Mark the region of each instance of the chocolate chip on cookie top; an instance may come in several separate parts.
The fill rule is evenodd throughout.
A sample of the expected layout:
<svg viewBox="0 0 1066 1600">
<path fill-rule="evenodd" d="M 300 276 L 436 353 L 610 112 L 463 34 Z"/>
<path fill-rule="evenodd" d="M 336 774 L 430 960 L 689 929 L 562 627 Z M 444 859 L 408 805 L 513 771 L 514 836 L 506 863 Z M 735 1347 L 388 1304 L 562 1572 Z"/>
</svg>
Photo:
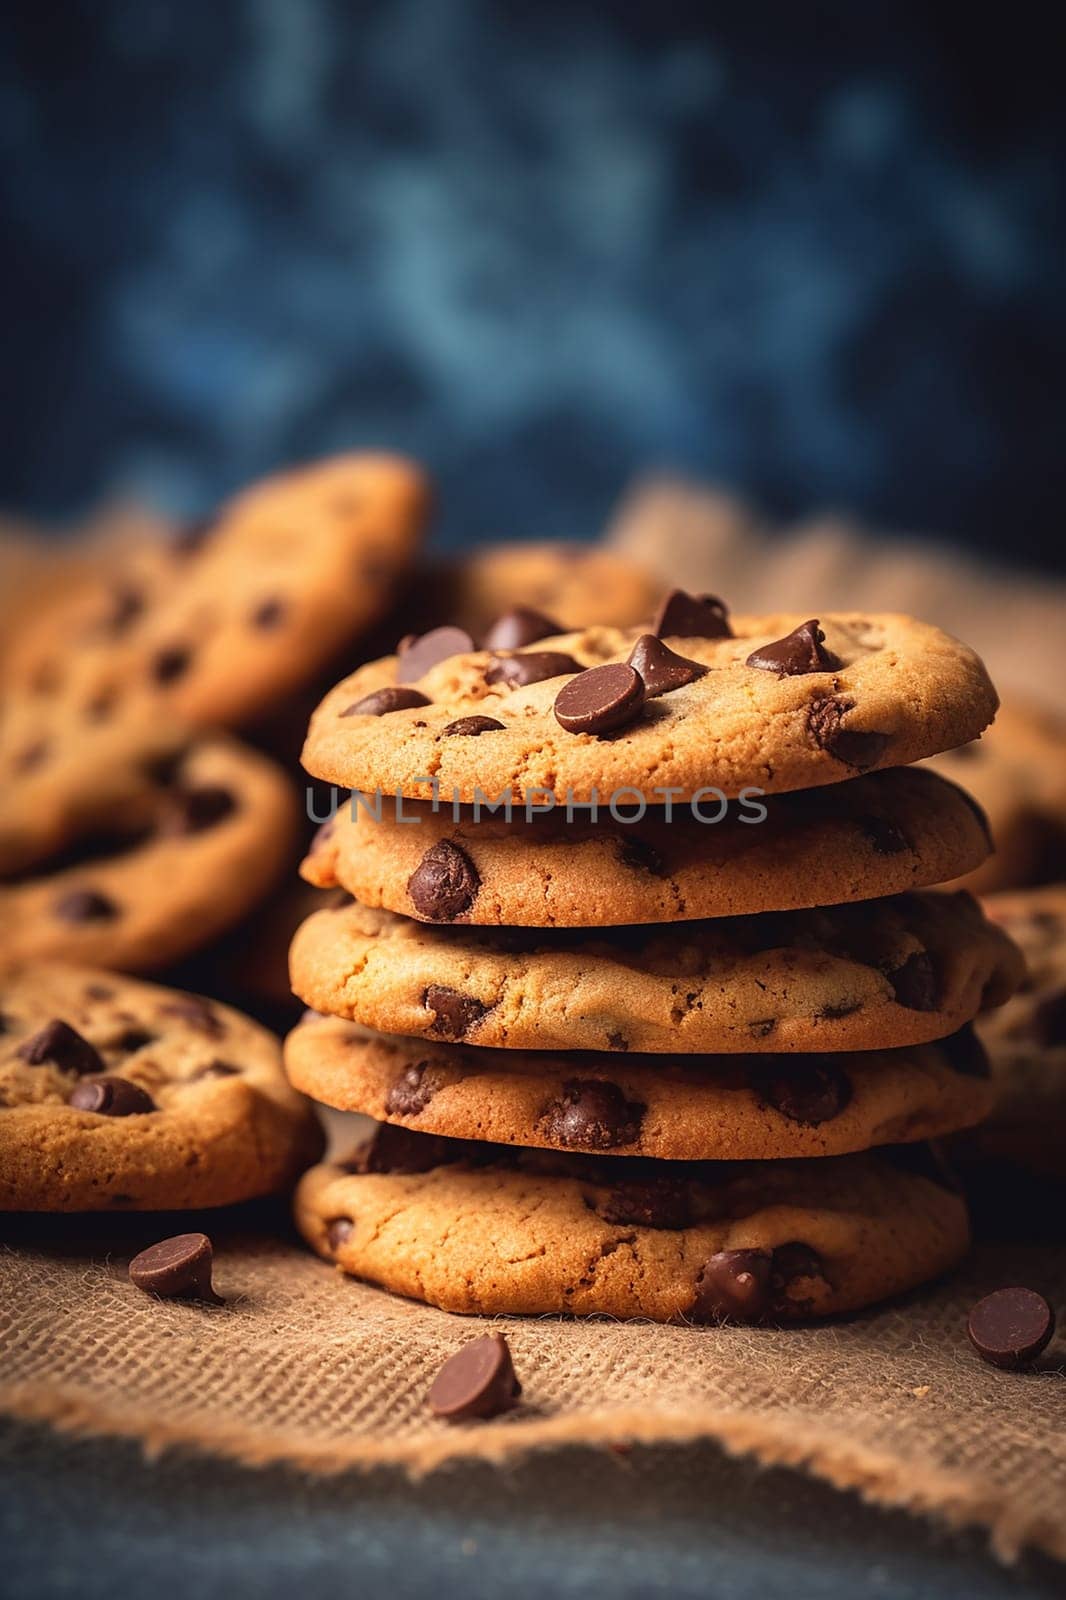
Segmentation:
<svg viewBox="0 0 1066 1600">
<path fill-rule="evenodd" d="M 303 760 L 314 776 L 349 788 L 426 798 L 431 774 L 447 798 L 470 804 L 480 794 L 521 798 L 534 788 L 575 801 L 605 800 L 619 788 L 636 788 L 650 804 L 684 800 L 711 786 L 734 798 L 751 786 L 771 793 L 820 787 L 873 769 L 902 766 L 974 738 L 993 716 L 997 697 L 974 652 L 929 625 L 899 615 L 824 615 L 817 621 L 804 617 L 725 618 L 720 607 L 707 600 L 674 596 L 649 632 L 602 627 L 533 641 L 531 646 L 458 651 L 457 629 L 444 629 L 448 655 L 412 640 L 402 654 L 363 666 L 328 695 L 313 716 Z M 456 736 L 456 729 L 484 728 L 487 717 L 493 729 L 475 746 Z M 425 697 L 417 702 L 392 698 L 413 692 Z M 410 670 L 426 662 L 416 680 Z"/>
</svg>

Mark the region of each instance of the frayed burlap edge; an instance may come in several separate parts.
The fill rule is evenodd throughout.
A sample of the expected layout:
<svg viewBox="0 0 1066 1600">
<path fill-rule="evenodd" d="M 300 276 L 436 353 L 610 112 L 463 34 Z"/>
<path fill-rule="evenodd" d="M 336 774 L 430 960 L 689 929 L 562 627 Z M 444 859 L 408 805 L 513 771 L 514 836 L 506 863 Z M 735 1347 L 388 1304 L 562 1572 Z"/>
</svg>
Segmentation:
<svg viewBox="0 0 1066 1600">
<path fill-rule="evenodd" d="M 321 1476 L 393 1466 L 416 1479 L 462 1461 L 509 1465 L 539 1450 L 561 1447 L 684 1444 L 711 1439 L 733 1456 L 751 1456 L 764 1465 L 804 1470 L 840 1489 L 854 1492 L 871 1505 L 909 1511 L 951 1528 L 981 1527 L 988 1530 L 993 1553 L 1008 1564 L 1029 1546 L 1066 1561 L 1066 1526 L 1044 1515 L 1034 1515 L 1018 1498 L 997 1490 L 982 1490 L 970 1479 L 937 1469 L 916 1469 L 881 1452 L 812 1431 L 808 1421 L 794 1427 L 774 1417 L 725 1413 L 706 1407 L 657 1414 L 652 1421 L 639 1407 L 515 1422 L 502 1431 L 481 1427 L 390 1442 L 343 1440 L 313 1446 L 282 1430 L 268 1435 L 221 1424 L 205 1416 L 186 1422 L 163 1421 L 143 1410 L 92 1405 L 73 1393 L 45 1385 L 0 1385 L 0 1413 L 25 1422 L 43 1423 L 72 1438 L 109 1437 L 138 1441 L 150 1460 L 175 1449 L 206 1453 L 251 1467 L 286 1466 Z"/>
</svg>

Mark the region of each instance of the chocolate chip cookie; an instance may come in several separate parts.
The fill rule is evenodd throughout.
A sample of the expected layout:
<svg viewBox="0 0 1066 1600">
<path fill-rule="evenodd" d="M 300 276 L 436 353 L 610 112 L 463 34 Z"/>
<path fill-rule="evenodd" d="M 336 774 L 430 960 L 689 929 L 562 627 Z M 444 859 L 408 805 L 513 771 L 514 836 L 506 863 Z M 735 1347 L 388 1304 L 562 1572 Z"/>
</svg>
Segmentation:
<svg viewBox="0 0 1066 1600">
<path fill-rule="evenodd" d="M 651 617 L 664 589 L 661 581 L 629 559 L 600 546 L 547 541 L 476 547 L 461 559 L 441 569 L 430 588 L 449 604 L 448 616 L 479 638 L 501 614 L 516 606 L 536 609 L 556 619 L 564 629 L 577 629 L 599 624 L 635 625 Z"/>
<path fill-rule="evenodd" d="M 996 853 L 965 876 L 963 883 L 976 894 L 1066 878 L 1066 724 L 1049 711 L 1012 697 L 1001 706 L 994 723 L 978 740 L 936 757 L 930 765 L 938 772 L 969 791 L 987 814 Z"/>
<path fill-rule="evenodd" d="M 222 736 L 194 741 L 165 773 L 124 830 L 121 809 L 111 817 L 108 834 L 87 839 L 36 874 L 0 886 L 0 961 L 41 959 L 66 960 L 129 971 L 156 971 L 202 947 L 235 923 L 263 898 L 290 858 L 297 836 L 297 800 L 294 788 L 281 769 L 256 752 Z"/>
<path fill-rule="evenodd" d="M 307 1006 L 386 1032 L 510 1049 L 730 1053 L 864 1050 L 921 1043 L 953 1033 L 982 1009 L 1003 1003 L 1022 977 L 1022 957 L 1005 933 L 986 921 L 969 895 L 918 891 L 891 899 L 825 909 L 726 918 L 686 924 L 682 931 L 653 927 L 571 931 L 430 926 L 354 903 L 314 914 L 296 933 L 289 962 L 293 989 Z"/>
<path fill-rule="evenodd" d="M 1028 972 L 1013 998 L 1001 1010 L 981 1020 L 981 1034 L 987 1048 L 998 1093 L 998 1104 L 990 1120 L 966 1138 L 967 1149 L 1009 1160 L 1040 1174 L 1066 1179 L 1066 891 L 1066 885 L 1059 885 L 991 896 L 984 903 L 988 916 L 1017 942 L 1025 957 Z"/>
<path fill-rule="evenodd" d="M 605 807 L 594 822 L 588 811 L 516 812 L 510 821 L 464 808 L 458 820 L 451 805 L 434 810 L 429 802 L 376 800 L 342 805 L 335 819 L 321 828 L 301 869 L 306 880 L 319 887 L 342 886 L 363 903 L 429 922 L 462 922 L 486 925 L 585 926 L 665 922 L 834 904 L 879 897 L 956 877 L 977 865 L 990 850 L 984 819 L 964 792 L 924 770 L 901 768 L 818 789 L 768 797 L 763 804 L 673 808 L 657 807 L 632 824 L 616 820 Z"/>
<path fill-rule="evenodd" d="M 320 1153 L 323 1140 L 308 1105 L 284 1080 L 278 1042 L 262 1028 L 228 1007 L 192 995 L 85 968 L 33 963 L 0 972 L 0 1209 L 33 1211 L 166 1210 L 222 1205 L 281 1190 Z"/>
<path fill-rule="evenodd" d="M 504 1144 L 682 1160 L 779 1159 L 838 1155 L 884 1145 L 934 1138 L 980 1121 L 993 1102 L 987 1059 L 969 1027 L 935 1044 L 849 1055 L 700 1057 L 629 1055 L 606 1064 L 603 1055 L 484 1050 L 380 1035 L 340 1019 L 310 1015 L 285 1040 L 285 1066 L 293 1086 L 322 1103 L 427 1133 Z"/>
<path fill-rule="evenodd" d="M 60 633 L 50 618 L 39 637 L 31 637 L 11 662 L 12 682 L 37 698 L 43 716 L 57 687 L 73 682 L 86 698 L 115 683 L 144 685 L 171 715 L 197 725 L 240 725 L 270 709 L 281 696 L 307 682 L 387 608 L 395 582 L 411 562 L 427 513 L 429 490 L 415 464 L 390 456 L 349 454 L 278 474 L 238 494 L 212 520 L 187 531 L 157 582 L 124 588 L 75 616 L 66 616 Z"/>
<path fill-rule="evenodd" d="M 806 1162 L 674 1163 L 569 1155 L 449 1141 L 385 1126 L 351 1164 L 315 1166 L 302 1180 L 296 1194 L 296 1224 L 315 1250 L 347 1272 L 403 1295 L 462 1314 L 603 1315 L 689 1324 L 791 1322 L 857 1309 L 933 1278 L 959 1261 L 969 1243 L 965 1203 L 923 1147 L 910 1147 L 902 1165 L 891 1152 Z"/>
<path fill-rule="evenodd" d="M 992 718 L 998 701 L 985 670 L 973 651 L 929 625 L 897 615 L 730 618 L 720 601 L 676 593 L 665 600 L 646 631 L 606 628 L 536 638 L 526 647 L 477 650 L 464 630 L 447 627 L 405 642 L 398 655 L 363 666 L 328 694 L 313 717 L 302 760 L 313 776 L 349 788 L 432 799 L 431 779 L 448 802 L 509 795 L 525 802 L 535 791 L 581 802 L 634 790 L 650 804 L 690 797 L 711 785 L 734 797 L 749 787 L 778 792 L 831 784 L 863 772 L 907 764 L 975 738 Z"/>
</svg>

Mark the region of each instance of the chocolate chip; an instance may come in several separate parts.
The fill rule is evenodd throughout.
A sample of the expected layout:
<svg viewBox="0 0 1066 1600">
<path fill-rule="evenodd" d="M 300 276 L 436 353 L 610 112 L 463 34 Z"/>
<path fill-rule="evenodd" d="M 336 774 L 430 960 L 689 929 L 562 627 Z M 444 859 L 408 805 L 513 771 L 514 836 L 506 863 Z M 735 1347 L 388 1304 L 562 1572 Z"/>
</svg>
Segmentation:
<svg viewBox="0 0 1066 1600">
<path fill-rule="evenodd" d="M 199 833 L 217 824 L 236 811 L 238 802 L 231 791 L 219 785 L 207 785 L 196 788 L 177 791 L 169 798 L 159 831 L 166 835 L 181 836 Z"/>
<path fill-rule="evenodd" d="M 113 688 L 105 688 L 93 696 L 85 705 L 84 714 L 89 721 L 96 723 L 105 721 L 112 713 L 118 701 L 118 692 Z"/>
<path fill-rule="evenodd" d="M 1066 989 L 1059 989 L 1042 1000 L 1035 1009 L 1033 1016 L 1033 1031 L 1039 1043 L 1046 1048 L 1055 1048 L 1066 1045 Z"/>
<path fill-rule="evenodd" d="M 788 1293 L 790 1286 L 799 1279 L 827 1281 L 823 1263 L 819 1254 L 805 1243 L 794 1241 L 776 1247 L 773 1251 L 771 1261 L 771 1288 L 776 1309 L 803 1304 L 802 1300 Z"/>
<path fill-rule="evenodd" d="M 665 865 L 659 853 L 652 845 L 638 838 L 625 837 L 619 841 L 618 854 L 621 864 L 630 869 L 645 872 L 652 876 L 661 877 L 666 875 Z"/>
<path fill-rule="evenodd" d="M 352 704 L 339 714 L 343 717 L 358 715 L 380 716 L 399 711 L 421 707 L 432 703 L 427 696 L 416 690 L 398 686 L 387 686 L 369 694 L 362 699 Z"/>
<path fill-rule="evenodd" d="M 13 764 L 15 772 L 25 773 L 38 769 L 46 760 L 50 752 L 50 742 L 44 739 L 39 739 L 24 748 L 16 758 Z"/>
<path fill-rule="evenodd" d="M 152 675 L 159 684 L 168 684 L 174 682 L 186 672 L 191 662 L 191 652 L 187 647 L 175 646 L 158 651 L 152 663 Z"/>
<path fill-rule="evenodd" d="M 91 983 L 86 986 L 84 993 L 87 999 L 98 1001 L 106 1001 L 114 998 L 114 990 L 106 985 L 98 983 Z"/>
<path fill-rule="evenodd" d="M 778 1023 L 778 1018 L 764 1018 L 751 1021 L 748 1025 L 749 1032 L 756 1040 L 768 1037 L 776 1030 Z"/>
<path fill-rule="evenodd" d="M 859 819 L 859 826 L 862 833 L 877 854 L 884 855 L 894 855 L 908 850 L 910 846 L 905 836 L 895 824 L 883 818 L 872 816 Z"/>
<path fill-rule="evenodd" d="M 421 636 L 409 636 L 400 642 L 397 659 L 396 678 L 398 683 L 409 683 L 420 678 L 441 662 L 457 655 L 469 653 L 476 648 L 470 635 L 458 627 L 444 626 L 434 629 Z"/>
<path fill-rule="evenodd" d="M 749 1069 L 749 1081 L 754 1094 L 790 1121 L 809 1126 L 818 1126 L 840 1115 L 852 1100 L 852 1084 L 846 1073 L 828 1060 L 799 1057 L 792 1061 L 765 1067 L 757 1063 Z"/>
<path fill-rule="evenodd" d="M 824 647 L 824 633 L 816 618 L 803 623 L 783 638 L 758 648 L 747 657 L 746 665 L 753 668 L 773 671 L 782 676 L 793 676 L 819 672 L 839 670 L 841 663 L 838 658 Z"/>
<path fill-rule="evenodd" d="M 986 1362 L 1008 1370 L 1024 1368 L 1034 1362 L 1045 1350 L 1055 1332 L 1055 1317 L 1052 1308 L 1042 1295 L 1027 1288 L 1018 1286 L 999 1289 L 980 1300 L 970 1312 L 967 1327 L 969 1339 L 975 1350 Z"/>
<path fill-rule="evenodd" d="M 510 1410 L 521 1393 L 506 1339 L 501 1333 L 484 1335 L 466 1344 L 443 1364 L 429 1391 L 429 1405 L 434 1415 L 450 1422 L 490 1418 Z"/>
<path fill-rule="evenodd" d="M 972 1024 L 967 1023 L 955 1033 L 939 1041 L 939 1047 L 951 1067 L 961 1075 L 984 1079 L 990 1078 L 991 1070 L 986 1050 L 974 1031 Z"/>
<path fill-rule="evenodd" d="M 652 634 L 644 634 L 637 640 L 626 662 L 635 669 L 643 680 L 646 698 L 654 698 L 686 685 L 705 675 L 709 670 L 706 666 L 676 654 Z"/>
<path fill-rule="evenodd" d="M 327 1226 L 327 1241 L 331 1250 L 335 1252 L 349 1239 L 354 1230 L 354 1221 L 347 1217 L 338 1217 L 331 1220 Z"/>
<path fill-rule="evenodd" d="M 210 1239 L 204 1233 L 187 1233 L 163 1240 L 136 1255 L 130 1263 L 128 1271 L 130 1280 L 137 1288 L 160 1297 L 197 1299 L 220 1305 L 223 1301 L 214 1291 L 212 1281 L 213 1251 Z"/>
<path fill-rule="evenodd" d="M 473 996 L 468 996 L 446 986 L 434 984 L 427 987 L 423 995 L 423 1004 L 434 1013 L 433 1031 L 444 1038 L 459 1039 L 465 1038 L 469 1032 L 486 1013 L 487 1008 Z"/>
<path fill-rule="evenodd" d="M 628 1052 L 630 1045 L 629 1039 L 622 1033 L 616 1030 L 608 1034 L 608 1042 L 609 1048 L 613 1051 Z"/>
<path fill-rule="evenodd" d="M 285 602 L 277 597 L 272 597 L 260 603 L 253 612 L 251 618 L 252 625 L 263 630 L 269 630 L 279 625 L 284 618 L 287 610 Z"/>
<path fill-rule="evenodd" d="M 103 1074 L 82 1079 L 75 1087 L 67 1103 L 73 1108 L 105 1116 L 120 1117 L 151 1113 L 157 1108 L 149 1095 L 135 1083 L 116 1075 Z"/>
<path fill-rule="evenodd" d="M 425 1109 L 441 1084 L 441 1073 L 431 1062 L 424 1061 L 408 1065 L 390 1087 L 386 1100 L 386 1115 L 417 1116 Z"/>
<path fill-rule="evenodd" d="M 215 1059 L 197 1068 L 191 1077 L 190 1081 L 198 1081 L 210 1079 L 221 1079 L 239 1075 L 241 1071 L 238 1067 L 219 1059 Z"/>
<path fill-rule="evenodd" d="M 839 700 L 830 696 L 823 696 L 812 701 L 808 708 L 807 719 L 808 728 L 816 745 L 834 758 L 859 770 L 866 770 L 876 765 L 884 753 L 890 741 L 889 735 L 878 732 L 865 732 L 846 729 L 842 725 L 845 714 L 853 708 L 853 702 Z"/>
<path fill-rule="evenodd" d="M 496 619 L 484 636 L 483 647 L 489 650 L 520 650 L 546 637 L 562 634 L 566 629 L 540 612 L 530 608 L 520 606 L 511 609 Z"/>
<path fill-rule="evenodd" d="M 692 1219 L 687 1186 L 682 1179 L 666 1176 L 644 1182 L 634 1180 L 621 1183 L 596 1204 L 595 1210 L 602 1219 L 613 1224 L 642 1226 L 660 1229 L 681 1229 L 687 1227 Z"/>
<path fill-rule="evenodd" d="M 848 999 L 826 1004 L 815 1013 L 816 1019 L 830 1021 L 839 1020 L 854 1014 L 862 1009 L 862 1001 Z"/>
<path fill-rule="evenodd" d="M 708 1259 L 697 1278 L 695 1302 L 691 1314 L 696 1322 L 758 1322 L 767 1312 L 772 1304 L 771 1257 L 768 1251 L 752 1249 L 728 1249 L 717 1252 Z"/>
<path fill-rule="evenodd" d="M 358 1153 L 352 1169 L 363 1173 L 396 1174 L 419 1174 L 462 1159 L 467 1151 L 463 1141 L 415 1132 L 397 1124 L 382 1124 L 377 1127 L 371 1140 Z"/>
<path fill-rule="evenodd" d="M 491 731 L 503 731 L 505 725 L 494 718 L 482 715 L 475 715 L 459 719 L 445 726 L 442 732 L 444 736 L 461 736 L 476 737 Z"/>
<path fill-rule="evenodd" d="M 222 1038 L 226 1031 L 226 1026 L 216 1015 L 208 1001 L 199 996 L 185 995 L 175 1000 L 164 1003 L 159 1008 L 160 1014 L 174 1017 L 187 1023 L 195 1029 L 211 1038 Z"/>
<path fill-rule="evenodd" d="M 429 847 L 407 882 L 407 890 L 417 912 L 432 921 L 452 921 L 470 908 L 477 896 L 481 882 L 478 872 L 464 850 L 447 840 L 442 840 Z"/>
<path fill-rule="evenodd" d="M 941 989 L 933 963 L 927 951 L 912 953 L 900 967 L 887 973 L 887 978 L 893 989 L 896 1001 L 906 1008 L 918 1011 L 933 1011 L 938 1009 L 941 1003 Z"/>
<path fill-rule="evenodd" d="M 651 631 L 657 637 L 671 636 L 715 639 L 733 637 L 725 605 L 719 598 L 710 595 L 694 596 L 676 588 L 668 594 L 660 604 L 653 621 Z"/>
<path fill-rule="evenodd" d="M 144 1029 L 133 1027 L 124 1031 L 114 1043 L 114 1048 L 129 1054 L 133 1053 L 155 1042 L 155 1035 Z"/>
<path fill-rule="evenodd" d="M 502 683 L 512 688 L 524 687 L 562 675 L 581 672 L 580 664 L 569 655 L 561 652 L 526 652 L 510 656 L 494 656 L 485 674 L 486 682 L 490 684 Z"/>
<path fill-rule="evenodd" d="M 574 1079 L 565 1083 L 560 1097 L 546 1108 L 542 1119 L 547 1137 L 559 1147 L 592 1150 L 613 1148 L 633 1143 L 638 1139 L 645 1108 L 641 1103 L 628 1101 L 618 1085 L 602 1079 Z"/>
<path fill-rule="evenodd" d="M 34 1066 L 50 1062 L 62 1071 L 80 1075 L 103 1072 L 105 1064 L 98 1052 L 85 1038 L 61 1019 L 53 1019 L 23 1043 L 16 1052 L 22 1060 Z"/>
<path fill-rule="evenodd" d="M 112 598 L 112 605 L 105 622 L 106 629 L 113 635 L 119 635 L 125 632 L 136 618 L 144 612 L 144 597 L 137 591 L 128 587 L 123 587 L 116 590 Z"/>
<path fill-rule="evenodd" d="M 67 922 L 76 923 L 114 919 L 118 914 L 118 907 L 110 898 L 97 891 L 82 889 L 66 892 L 53 902 L 52 909 L 54 915 Z"/>
<path fill-rule="evenodd" d="M 561 689 L 555 700 L 554 713 L 557 721 L 566 731 L 576 734 L 586 733 L 598 735 L 614 731 L 630 723 L 640 715 L 645 699 L 644 681 L 634 668 L 625 663 L 612 663 L 583 671 Z"/>
</svg>

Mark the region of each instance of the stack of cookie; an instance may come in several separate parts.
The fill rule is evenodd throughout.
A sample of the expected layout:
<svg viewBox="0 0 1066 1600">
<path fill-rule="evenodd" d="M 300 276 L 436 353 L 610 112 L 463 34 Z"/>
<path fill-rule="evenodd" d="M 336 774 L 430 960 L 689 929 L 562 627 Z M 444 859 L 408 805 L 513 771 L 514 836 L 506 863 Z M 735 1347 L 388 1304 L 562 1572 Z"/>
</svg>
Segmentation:
<svg viewBox="0 0 1066 1600">
<path fill-rule="evenodd" d="M 340 884 L 353 901 L 315 914 L 298 931 L 290 957 L 293 989 L 312 1011 L 285 1045 L 290 1081 L 322 1102 L 376 1118 L 374 1135 L 351 1162 L 313 1168 L 298 1188 L 297 1220 L 310 1245 L 348 1272 L 455 1312 L 603 1313 L 666 1320 L 792 1320 L 860 1307 L 932 1277 L 956 1261 L 967 1245 L 966 1207 L 925 1141 L 980 1121 L 990 1106 L 986 1062 L 969 1026 L 978 1012 L 1005 1002 L 1020 979 L 1021 956 L 969 897 L 926 888 L 973 870 L 990 851 L 983 817 L 960 789 L 911 764 L 977 737 L 993 716 L 997 698 L 975 654 L 930 626 L 895 615 L 729 619 L 721 602 L 673 592 L 646 627 L 568 633 L 526 608 L 496 620 L 480 648 L 456 627 L 401 641 L 397 654 L 360 669 L 328 694 L 313 718 L 303 760 L 314 777 L 362 793 L 320 832 L 303 871 L 317 885 Z"/>
</svg>

